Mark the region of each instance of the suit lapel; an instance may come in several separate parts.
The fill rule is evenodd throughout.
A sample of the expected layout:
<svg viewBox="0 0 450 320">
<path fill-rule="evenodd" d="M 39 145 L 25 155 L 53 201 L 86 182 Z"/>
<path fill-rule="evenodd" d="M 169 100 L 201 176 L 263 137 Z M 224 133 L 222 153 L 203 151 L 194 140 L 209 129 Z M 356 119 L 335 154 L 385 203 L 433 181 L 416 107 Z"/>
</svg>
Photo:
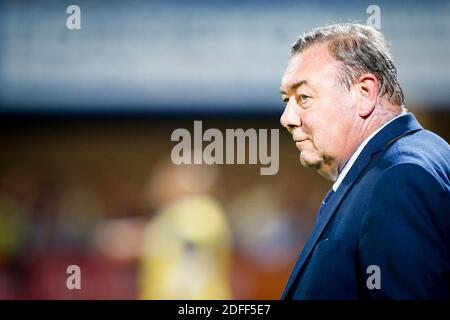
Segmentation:
<svg viewBox="0 0 450 320">
<path fill-rule="evenodd" d="M 335 194 L 331 197 L 324 210 L 322 217 L 314 227 L 293 269 L 285 289 L 282 295 L 282 300 L 287 297 L 292 286 L 298 276 L 301 272 L 308 258 L 319 239 L 335 212 L 339 205 L 347 194 L 358 177 L 370 163 L 373 155 L 385 148 L 397 139 L 422 129 L 422 128 L 411 113 L 407 114 L 391 122 L 373 137 L 364 148 L 359 156 L 342 182 Z"/>
</svg>

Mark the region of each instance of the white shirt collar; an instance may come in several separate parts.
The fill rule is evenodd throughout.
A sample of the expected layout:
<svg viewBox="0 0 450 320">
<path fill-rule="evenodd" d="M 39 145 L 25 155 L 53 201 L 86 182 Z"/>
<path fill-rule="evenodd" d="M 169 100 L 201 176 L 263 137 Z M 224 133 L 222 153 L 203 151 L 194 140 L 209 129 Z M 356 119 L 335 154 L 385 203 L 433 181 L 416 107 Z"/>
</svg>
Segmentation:
<svg viewBox="0 0 450 320">
<path fill-rule="evenodd" d="M 332 187 L 333 191 L 336 192 L 341 183 L 344 179 L 347 174 L 362 151 L 369 141 L 380 131 L 386 126 L 393 121 L 398 118 L 405 115 L 406 113 L 407 112 L 403 112 L 384 124 L 364 140 L 359 146 L 347 162 L 342 170 L 339 175 L 337 180 L 335 182 Z"/>
</svg>

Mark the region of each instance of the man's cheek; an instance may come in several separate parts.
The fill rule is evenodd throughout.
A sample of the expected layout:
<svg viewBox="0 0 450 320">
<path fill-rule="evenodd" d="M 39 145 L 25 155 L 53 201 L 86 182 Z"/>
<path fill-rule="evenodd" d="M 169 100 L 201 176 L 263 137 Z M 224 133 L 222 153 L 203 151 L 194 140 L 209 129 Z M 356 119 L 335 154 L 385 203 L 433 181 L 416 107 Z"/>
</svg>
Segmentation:
<svg viewBox="0 0 450 320">
<path fill-rule="evenodd" d="M 329 135 L 325 128 L 314 135 L 312 140 L 312 144 L 311 148 L 314 149 L 315 153 L 316 153 L 323 156 L 323 155 L 327 155 L 329 151 L 333 148 L 333 144 L 335 143 L 334 139 L 329 137 Z"/>
<path fill-rule="evenodd" d="M 309 131 L 310 127 L 314 124 L 314 121 L 313 117 L 311 117 L 309 110 L 305 110 L 301 116 L 302 126 L 304 130 L 305 131 Z"/>
</svg>

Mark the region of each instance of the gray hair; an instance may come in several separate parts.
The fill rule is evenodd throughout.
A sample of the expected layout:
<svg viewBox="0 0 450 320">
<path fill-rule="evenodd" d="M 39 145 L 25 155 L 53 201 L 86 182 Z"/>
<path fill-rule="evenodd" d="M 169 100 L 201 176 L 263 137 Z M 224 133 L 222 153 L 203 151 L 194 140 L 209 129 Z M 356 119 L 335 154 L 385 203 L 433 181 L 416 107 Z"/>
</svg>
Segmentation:
<svg viewBox="0 0 450 320">
<path fill-rule="evenodd" d="M 291 51 L 292 56 L 301 52 L 308 47 L 314 44 L 328 42 L 328 49 L 330 53 L 336 60 L 339 64 L 341 73 L 338 77 L 339 83 L 349 89 L 350 87 L 359 76 L 365 73 L 371 73 L 378 79 L 379 97 L 386 96 L 387 100 L 392 103 L 403 107 L 405 103 L 403 92 L 397 77 L 397 72 L 389 48 L 389 44 L 381 33 L 375 29 L 371 27 L 355 23 L 344 23 L 316 28 L 300 37 L 292 46 Z"/>
</svg>

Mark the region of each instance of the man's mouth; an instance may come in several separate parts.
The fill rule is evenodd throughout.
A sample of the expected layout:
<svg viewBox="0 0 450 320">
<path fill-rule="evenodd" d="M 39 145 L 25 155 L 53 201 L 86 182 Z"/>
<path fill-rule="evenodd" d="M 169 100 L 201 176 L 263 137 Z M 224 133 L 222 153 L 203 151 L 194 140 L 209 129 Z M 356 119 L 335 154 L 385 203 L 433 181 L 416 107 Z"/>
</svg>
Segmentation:
<svg viewBox="0 0 450 320">
<path fill-rule="evenodd" d="M 302 150 L 302 144 L 303 144 L 309 139 L 303 139 L 305 140 L 301 140 L 295 141 L 296 146 L 301 152 Z"/>
</svg>

